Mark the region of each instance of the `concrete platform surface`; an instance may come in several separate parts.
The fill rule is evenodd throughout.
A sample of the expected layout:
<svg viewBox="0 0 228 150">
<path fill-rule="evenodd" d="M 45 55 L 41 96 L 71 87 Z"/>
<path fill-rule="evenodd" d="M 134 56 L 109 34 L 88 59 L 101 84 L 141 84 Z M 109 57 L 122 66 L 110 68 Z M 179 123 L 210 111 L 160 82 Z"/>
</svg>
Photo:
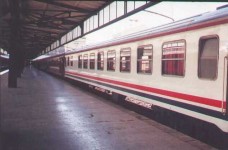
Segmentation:
<svg viewBox="0 0 228 150">
<path fill-rule="evenodd" d="M 19 88 L 7 88 L 7 74 L 1 75 L 1 150 L 205 150 L 215 149 L 214 148 L 176 131 L 153 121 L 132 111 L 128 110 L 98 96 L 80 89 L 63 80 L 56 78 L 34 68 L 26 68 L 22 77 L 18 79 Z"/>
</svg>

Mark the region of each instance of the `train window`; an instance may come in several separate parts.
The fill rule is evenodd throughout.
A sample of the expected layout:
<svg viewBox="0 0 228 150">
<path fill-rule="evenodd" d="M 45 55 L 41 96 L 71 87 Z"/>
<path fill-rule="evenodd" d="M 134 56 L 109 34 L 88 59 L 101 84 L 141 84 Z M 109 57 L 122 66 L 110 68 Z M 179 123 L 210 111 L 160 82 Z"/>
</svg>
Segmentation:
<svg viewBox="0 0 228 150">
<path fill-rule="evenodd" d="M 103 70 L 104 68 L 104 52 L 98 52 L 97 63 L 97 69 L 99 70 Z"/>
<path fill-rule="evenodd" d="M 86 53 L 83 57 L 83 68 L 86 69 L 88 68 L 88 55 Z"/>
<path fill-rule="evenodd" d="M 163 44 L 162 49 L 162 75 L 171 75 L 180 76 L 184 76 L 185 68 L 185 57 L 186 45 L 184 40 L 180 40 L 180 41 L 167 42 Z"/>
<path fill-rule="evenodd" d="M 120 54 L 120 71 L 123 72 L 130 72 L 131 64 L 131 49 L 129 48 L 124 48 L 126 49 L 121 49 Z"/>
<path fill-rule="evenodd" d="M 63 62 L 65 67 L 67 65 L 66 62 L 66 57 L 63 57 Z"/>
<path fill-rule="evenodd" d="M 67 66 L 69 66 L 69 57 L 67 57 Z"/>
<path fill-rule="evenodd" d="M 70 65 L 73 66 L 73 56 L 71 56 Z"/>
<path fill-rule="evenodd" d="M 140 73 L 152 73 L 152 45 L 145 45 L 147 46 L 142 46 L 138 47 L 137 52 L 138 56 L 137 54 L 137 72 Z"/>
<path fill-rule="evenodd" d="M 95 53 L 91 53 L 90 56 L 90 69 L 95 69 Z"/>
<path fill-rule="evenodd" d="M 108 51 L 107 54 L 107 70 L 110 71 L 115 71 L 116 61 L 116 53 L 113 49 L 112 51 Z"/>
<path fill-rule="evenodd" d="M 66 61 L 68 61 L 66 56 L 65 59 L 65 65 L 66 67 L 68 62 Z"/>
<path fill-rule="evenodd" d="M 82 68 L 82 55 L 79 55 L 78 58 L 78 68 Z"/>
<path fill-rule="evenodd" d="M 198 76 L 199 78 L 210 79 L 214 79 L 217 77 L 218 63 L 219 44 L 219 40 L 218 37 L 212 36 L 214 37 L 202 37 L 199 42 L 199 51 L 198 68 Z"/>
</svg>

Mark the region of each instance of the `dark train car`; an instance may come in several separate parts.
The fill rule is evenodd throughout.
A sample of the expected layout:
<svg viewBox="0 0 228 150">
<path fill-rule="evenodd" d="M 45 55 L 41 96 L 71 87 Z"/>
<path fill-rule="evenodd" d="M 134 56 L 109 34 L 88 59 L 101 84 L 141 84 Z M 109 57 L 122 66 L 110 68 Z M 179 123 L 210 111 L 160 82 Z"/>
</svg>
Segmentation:
<svg viewBox="0 0 228 150">
<path fill-rule="evenodd" d="M 60 55 L 53 56 L 40 58 L 37 59 L 32 62 L 34 66 L 38 67 L 37 68 L 50 73 L 60 76 L 64 76 L 65 68 L 65 58 L 64 54 L 60 54 Z"/>
<path fill-rule="evenodd" d="M 0 55 L 0 71 L 1 71 L 5 70 L 9 68 L 9 56 L 7 55 Z"/>
</svg>

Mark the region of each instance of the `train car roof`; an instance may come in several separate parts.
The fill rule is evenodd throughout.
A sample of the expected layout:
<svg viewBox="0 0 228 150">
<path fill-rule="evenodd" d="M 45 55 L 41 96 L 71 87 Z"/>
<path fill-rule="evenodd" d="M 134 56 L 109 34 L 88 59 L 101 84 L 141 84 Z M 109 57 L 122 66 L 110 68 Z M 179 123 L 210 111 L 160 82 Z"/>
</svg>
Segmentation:
<svg viewBox="0 0 228 150">
<path fill-rule="evenodd" d="M 41 60 L 52 57 L 48 55 L 42 55 L 32 60 L 33 61 L 37 61 Z"/>
</svg>

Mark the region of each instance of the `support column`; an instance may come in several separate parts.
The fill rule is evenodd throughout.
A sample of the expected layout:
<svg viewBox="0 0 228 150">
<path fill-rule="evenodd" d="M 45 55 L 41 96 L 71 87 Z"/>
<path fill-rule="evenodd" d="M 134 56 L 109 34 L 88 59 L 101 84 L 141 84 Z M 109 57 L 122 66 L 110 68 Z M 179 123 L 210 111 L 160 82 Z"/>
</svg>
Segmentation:
<svg viewBox="0 0 228 150">
<path fill-rule="evenodd" d="M 20 0 L 15 0 L 13 1 L 9 1 L 10 11 L 12 18 L 10 22 L 11 33 L 10 42 L 10 48 L 9 52 L 10 56 L 9 61 L 9 66 L 8 83 L 8 87 L 11 88 L 17 88 L 17 78 L 19 74 L 19 70 L 20 58 L 21 49 L 22 43 L 21 45 L 20 30 L 20 10 L 19 6 Z"/>
<path fill-rule="evenodd" d="M 17 73 L 18 75 L 17 71 L 18 73 L 17 68 L 17 57 L 16 53 L 11 53 L 10 55 L 9 62 L 9 66 L 8 81 L 8 87 L 11 88 L 17 88 Z"/>
<path fill-rule="evenodd" d="M 81 30 L 81 35 L 85 34 L 84 33 L 84 25 L 83 22 L 80 26 Z"/>
<path fill-rule="evenodd" d="M 17 70 L 18 70 L 17 73 L 17 77 L 21 77 L 23 70 L 25 62 L 25 55 L 24 57 L 25 51 L 24 52 L 23 47 L 21 44 L 19 50 L 18 48 L 17 59 L 17 67 L 18 65 Z"/>
<path fill-rule="evenodd" d="M 12 88 L 16 88 L 17 86 L 17 78 L 22 76 L 20 75 L 22 74 L 25 62 L 25 59 L 23 54 L 24 54 L 23 50 L 21 49 L 21 45 L 18 43 L 19 44 L 15 44 L 18 42 L 13 43 L 16 45 L 18 45 L 16 49 L 16 46 L 12 46 L 12 47 L 9 60 L 9 66 L 8 87 Z"/>
</svg>

